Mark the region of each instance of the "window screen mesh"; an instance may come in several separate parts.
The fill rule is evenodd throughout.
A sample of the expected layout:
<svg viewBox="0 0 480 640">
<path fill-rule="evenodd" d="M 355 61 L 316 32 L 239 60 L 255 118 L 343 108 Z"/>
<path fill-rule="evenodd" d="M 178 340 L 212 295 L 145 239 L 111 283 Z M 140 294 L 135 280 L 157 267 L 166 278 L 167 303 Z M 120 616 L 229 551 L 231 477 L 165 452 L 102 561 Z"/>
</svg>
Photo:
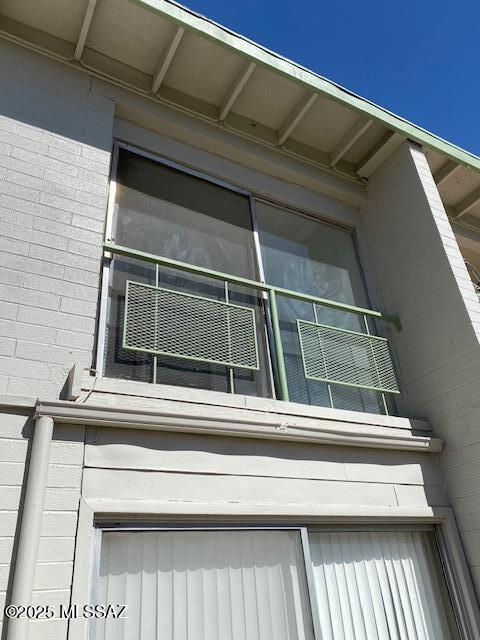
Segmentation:
<svg viewBox="0 0 480 640">
<path fill-rule="evenodd" d="M 256 280 L 257 269 L 248 198 L 232 191 L 125 150 L 120 149 L 118 161 L 114 239 L 120 245 L 199 266 Z M 121 349 L 121 337 L 123 322 L 125 285 L 126 279 L 219 300 L 225 300 L 225 283 L 162 267 L 155 274 L 155 266 L 117 257 L 113 259 L 110 284 L 110 309 L 108 318 L 105 375 L 148 381 L 153 379 L 153 356 L 137 354 Z M 160 383 L 224 391 L 230 390 L 230 372 L 228 367 L 198 362 L 194 363 L 178 358 L 158 356 L 156 381 Z M 228 288 L 229 302 L 254 308 L 259 348 L 260 371 L 233 370 L 235 392 L 250 395 L 270 396 L 271 392 L 268 380 L 264 333 L 262 300 L 257 292 L 231 284 Z"/>
</svg>

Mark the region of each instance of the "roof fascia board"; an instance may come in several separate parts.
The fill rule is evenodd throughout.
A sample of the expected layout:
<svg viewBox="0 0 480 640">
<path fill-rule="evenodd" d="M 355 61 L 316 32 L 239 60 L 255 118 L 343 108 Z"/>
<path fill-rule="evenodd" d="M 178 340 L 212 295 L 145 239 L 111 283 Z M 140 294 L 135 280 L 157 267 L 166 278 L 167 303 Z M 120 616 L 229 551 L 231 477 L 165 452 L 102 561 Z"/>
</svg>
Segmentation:
<svg viewBox="0 0 480 640">
<path fill-rule="evenodd" d="M 431 148 L 460 163 L 480 171 L 480 158 L 472 154 L 377 105 L 304 68 L 217 24 L 212 21 L 168 0 L 128 0 L 128 1 L 178 24 L 207 38 L 222 46 L 229 48 L 238 54 L 249 58 L 254 62 L 283 75 L 342 104 L 346 105 L 360 113 L 364 114 L 417 143 Z"/>
</svg>

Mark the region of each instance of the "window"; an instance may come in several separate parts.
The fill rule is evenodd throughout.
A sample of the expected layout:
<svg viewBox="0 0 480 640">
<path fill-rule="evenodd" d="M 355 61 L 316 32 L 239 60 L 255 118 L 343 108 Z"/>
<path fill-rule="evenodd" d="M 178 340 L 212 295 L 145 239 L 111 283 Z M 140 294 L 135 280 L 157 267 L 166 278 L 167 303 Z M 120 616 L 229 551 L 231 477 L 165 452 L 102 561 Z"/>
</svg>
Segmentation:
<svg viewBox="0 0 480 640">
<path fill-rule="evenodd" d="M 375 337 L 376 329 L 368 312 L 368 298 L 352 232 L 264 201 L 244 191 L 121 146 L 116 146 L 115 193 L 111 203 L 108 238 L 125 251 L 106 252 L 101 336 L 99 340 L 98 369 L 106 376 L 264 397 L 277 397 L 307 404 L 380 413 L 392 413 L 394 405 L 386 391 L 398 392 L 386 340 Z M 385 372 L 391 383 L 379 380 Z M 274 318 L 273 293 L 278 311 Z M 316 298 L 327 300 L 328 304 L 316 303 Z"/>
<path fill-rule="evenodd" d="M 115 239 L 117 244 L 145 252 L 251 279 L 257 280 L 257 268 L 248 197 L 122 149 L 118 159 L 116 196 Z M 119 377 L 227 392 L 232 390 L 247 395 L 272 396 L 271 392 L 263 327 L 263 309 L 260 297 L 243 287 L 228 285 L 227 292 L 229 301 L 254 308 L 260 347 L 260 372 L 236 369 L 231 371 L 226 366 L 171 357 L 161 357 L 129 351 L 122 348 L 122 333 L 125 305 L 125 284 L 128 279 L 146 284 L 159 286 L 215 300 L 225 300 L 226 291 L 224 283 L 167 268 L 156 269 L 155 265 L 122 257 L 114 257 L 111 267 L 110 305 L 107 329 L 105 375 L 112 377 Z"/>
<path fill-rule="evenodd" d="M 438 640 L 459 638 L 432 532 L 424 530 L 320 530 L 300 528 L 280 529 L 227 529 L 212 530 L 107 530 L 102 535 L 98 591 L 98 604 L 119 603 L 128 605 L 128 618 L 124 620 L 96 620 L 95 640 L 144 640 L 154 638 L 174 640 L 397 640 Z"/>
<path fill-rule="evenodd" d="M 344 230 L 292 212 L 258 200 L 256 207 L 261 248 L 266 280 L 271 284 L 342 303 L 366 308 L 369 303 L 352 234 Z M 382 412 L 382 396 L 378 392 L 305 379 L 297 331 L 297 318 L 354 331 L 365 331 L 365 317 L 301 301 L 283 297 L 278 302 L 286 366 L 291 400 L 302 403 L 346 409 L 354 409 L 377 413 Z M 375 331 L 370 322 L 368 330 Z"/>
</svg>

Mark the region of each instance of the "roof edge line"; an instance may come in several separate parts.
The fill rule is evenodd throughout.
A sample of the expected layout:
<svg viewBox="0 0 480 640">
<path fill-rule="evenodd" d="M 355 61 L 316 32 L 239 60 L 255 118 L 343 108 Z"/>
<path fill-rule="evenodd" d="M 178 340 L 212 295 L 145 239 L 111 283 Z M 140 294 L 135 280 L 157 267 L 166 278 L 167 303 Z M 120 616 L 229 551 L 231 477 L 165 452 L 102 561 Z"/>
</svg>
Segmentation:
<svg viewBox="0 0 480 640">
<path fill-rule="evenodd" d="M 171 21 L 199 34 L 256 62 L 336 101 L 345 104 L 359 113 L 366 115 L 417 143 L 427 146 L 464 165 L 480 171 L 480 157 L 438 136 L 374 103 L 294 62 L 266 48 L 198 13 L 171 0 L 126 0 L 144 9 L 162 16 Z"/>
</svg>

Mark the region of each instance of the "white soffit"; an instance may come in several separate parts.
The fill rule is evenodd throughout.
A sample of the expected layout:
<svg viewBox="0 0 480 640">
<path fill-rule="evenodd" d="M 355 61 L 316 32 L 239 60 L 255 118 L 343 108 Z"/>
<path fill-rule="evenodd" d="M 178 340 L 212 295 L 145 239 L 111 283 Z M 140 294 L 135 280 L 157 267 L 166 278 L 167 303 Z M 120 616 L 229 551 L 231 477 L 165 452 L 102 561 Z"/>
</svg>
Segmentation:
<svg viewBox="0 0 480 640">
<path fill-rule="evenodd" d="M 1 0 L 0 5 L 0 16 L 5 16 L 42 32 L 50 34 L 69 42 L 75 41 L 79 33 L 88 4 L 88 0 L 53 0 L 30 0 L 26 2 L 19 0 Z"/>
<path fill-rule="evenodd" d="M 301 85 L 296 84 L 281 76 L 274 76 L 271 72 L 258 65 L 233 106 L 233 111 L 253 121 L 264 125 L 274 130 L 279 130 L 285 120 L 298 103 L 302 100 L 305 90 Z"/>
<path fill-rule="evenodd" d="M 126 2 L 114 0 L 98 0 L 87 38 L 86 47 L 96 51 L 152 76 L 160 57 L 176 28 L 174 24 L 161 20 L 152 19 L 151 13 L 139 11 L 136 5 Z"/>
<path fill-rule="evenodd" d="M 358 114 L 350 109 L 334 102 L 321 95 L 301 122 L 295 131 L 294 137 L 304 144 L 310 145 L 320 149 L 329 154 L 343 136 L 352 126 L 358 118 Z"/>
<path fill-rule="evenodd" d="M 480 228 L 480 158 L 455 146 L 288 60 L 169 0 L 4 0 L 0 5 L 0 35 L 156 100 L 178 108 L 268 146 L 356 182 L 362 182 L 406 138 L 425 147 L 432 171 L 437 177 L 439 191 L 451 217 Z"/>
<path fill-rule="evenodd" d="M 221 104 L 232 81 L 240 72 L 245 62 L 239 57 L 206 39 L 187 31 L 183 37 L 165 79 L 166 86 L 218 107 Z"/>
</svg>

